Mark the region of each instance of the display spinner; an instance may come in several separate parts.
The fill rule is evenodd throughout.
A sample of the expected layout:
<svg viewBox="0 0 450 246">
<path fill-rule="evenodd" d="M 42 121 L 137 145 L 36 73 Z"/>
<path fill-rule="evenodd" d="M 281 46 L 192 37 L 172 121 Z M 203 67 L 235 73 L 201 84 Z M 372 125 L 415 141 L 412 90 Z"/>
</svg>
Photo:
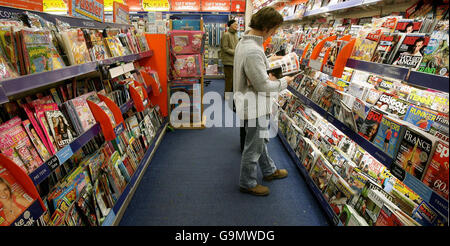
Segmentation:
<svg viewBox="0 0 450 246">
<path fill-rule="evenodd" d="M 167 93 L 159 84 L 158 72 L 164 80 L 166 72 L 158 71 L 157 62 L 163 60 L 165 69 L 166 54 L 161 58 L 150 49 L 143 35 L 126 34 L 131 25 L 118 25 L 68 17 L 52 16 L 44 13 L 1 7 L 4 12 L 12 13 L 10 22 L 2 22 L 1 26 L 22 21 L 14 18 L 23 13 L 29 19 L 33 18 L 41 23 L 63 21 L 69 27 L 60 33 L 70 33 L 73 29 L 85 35 L 81 30 L 92 31 L 104 29 L 110 39 L 117 37 L 116 51 L 129 50 L 119 55 L 108 50 L 109 57 L 101 59 L 87 57 L 78 64 L 66 63 L 62 68 L 10 77 L 2 77 L 0 84 L 0 93 L 2 112 L 1 139 L 9 141 L 7 145 L 2 145 L 0 157 L 2 182 L 13 186 L 12 195 L 18 203 L 23 204 L 21 213 L 14 218 L 0 212 L 0 224 L 17 226 L 28 225 L 117 225 L 132 196 L 162 139 L 167 125 Z M 112 47 L 106 40 L 93 45 L 105 45 L 108 49 Z M 116 32 L 107 28 L 123 28 L 123 32 Z M 152 74 L 153 80 L 143 78 L 146 73 Z M 4 50 L 2 45 L 2 59 L 11 59 L 3 54 Z M 91 49 L 93 43 L 87 43 L 87 48 Z M 44 120 L 49 123 L 49 127 L 43 125 Z M 69 55 L 66 50 L 61 56 Z M 45 23 L 44 31 L 49 27 Z M 86 53 L 88 57 L 94 53 Z"/>
<path fill-rule="evenodd" d="M 359 10 L 358 16 L 365 17 L 366 28 L 383 24 L 383 28 L 389 28 L 394 35 L 400 30 L 398 23 L 414 22 L 396 14 L 377 19 L 372 14 L 382 1 L 371 1 L 365 12 L 361 9 L 369 1 L 346 1 L 316 8 L 310 6 L 302 16 L 293 18 L 281 30 L 279 39 L 284 40 L 288 51 L 297 54 L 303 71 L 288 88 L 281 100 L 286 104 L 279 104 L 288 116 L 281 116 L 279 137 L 302 174 L 332 223 L 336 225 L 348 225 L 348 216 L 353 215 L 351 225 L 448 225 L 448 169 L 444 169 L 448 162 L 448 90 L 448 72 L 445 76 L 434 74 L 432 69 L 418 69 L 419 63 L 412 68 L 409 64 L 393 65 L 400 53 L 394 50 L 391 63 L 380 63 L 372 54 L 366 59 L 360 44 L 365 36 L 353 28 L 357 28 L 358 19 L 354 19 L 345 26 L 340 26 L 342 19 Z M 329 162 L 331 170 L 342 171 L 342 166 L 338 167 L 334 156 L 337 152 L 330 151 L 321 139 L 332 139 L 342 135 L 347 140 L 372 159 L 364 159 L 361 163 L 379 163 L 378 170 L 385 170 L 370 179 L 377 185 L 364 188 L 358 200 L 346 202 L 343 209 L 336 213 L 336 204 L 328 202 L 330 191 L 321 190 L 313 180 L 314 171 L 305 169 L 299 139 L 310 139 Z M 437 20 L 448 12 L 448 7 L 439 5 L 432 8 L 442 13 L 433 19 L 421 22 L 420 34 L 401 34 L 406 37 L 433 35 L 442 30 L 448 34 L 448 26 L 441 30 Z M 414 1 L 393 6 L 385 6 L 382 11 L 399 11 L 406 10 L 410 17 L 427 8 L 428 2 L 416 11 Z M 360 127 L 369 124 L 367 113 L 369 109 L 374 110 L 368 114 L 377 119 L 379 127 L 375 135 L 368 136 Z M 376 35 L 373 29 L 365 31 L 368 39 L 374 39 L 380 48 L 388 43 L 387 35 L 382 32 Z M 366 105 L 365 122 L 350 123 L 358 119 L 355 114 L 356 100 Z M 379 199 L 377 208 L 369 216 L 361 209 L 370 203 L 372 208 L 375 197 Z M 375 169 L 366 173 L 360 165 L 360 160 L 349 156 L 358 167 L 358 172 L 370 176 L 374 174 Z M 314 131 L 326 133 L 325 127 L 317 123 L 316 118 L 330 127 L 332 135 L 315 135 Z M 350 34 L 350 39 L 345 40 L 344 45 L 348 45 L 353 39 L 354 45 L 346 51 L 340 43 L 341 37 Z M 365 97 L 361 98 L 355 87 L 370 85 Z M 419 115 L 430 115 L 427 126 L 417 124 Z M 416 152 L 427 158 L 420 165 L 416 163 Z M 399 126 L 399 131 L 395 130 L 395 139 L 386 132 L 394 130 L 388 126 Z M 330 179 L 324 183 L 331 187 L 336 187 L 336 180 Z M 313 124 L 316 130 L 305 126 L 305 117 Z M 329 20 L 316 22 L 325 13 Z M 413 168 L 409 169 L 405 159 L 411 160 Z M 448 61 L 443 69 L 435 71 L 448 71 Z M 294 13 L 298 14 L 299 6 L 296 4 Z M 376 186 L 380 186 L 379 191 L 371 190 Z M 408 43 L 407 39 L 401 39 L 400 43 Z M 432 51 L 431 47 L 425 51 L 427 55 Z M 331 56 L 335 46 L 338 52 Z M 440 186 L 436 188 L 436 182 L 441 182 Z M 403 88 L 411 88 L 407 93 Z M 336 72 L 337 67 L 344 71 Z M 334 70 L 327 69 L 330 64 Z M 339 177 L 346 179 L 340 172 Z M 296 136 L 296 130 L 302 133 Z M 388 3 L 395 5 L 395 0 Z M 429 44 L 436 48 L 436 43 Z"/>
</svg>

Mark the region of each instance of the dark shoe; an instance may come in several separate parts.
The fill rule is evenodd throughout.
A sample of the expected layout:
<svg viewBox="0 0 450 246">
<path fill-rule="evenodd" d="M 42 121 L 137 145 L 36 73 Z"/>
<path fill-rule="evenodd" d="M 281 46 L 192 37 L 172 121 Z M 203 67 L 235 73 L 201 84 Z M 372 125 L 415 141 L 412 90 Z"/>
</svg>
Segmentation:
<svg viewBox="0 0 450 246">
<path fill-rule="evenodd" d="M 268 187 L 257 184 L 255 187 L 251 188 L 246 188 L 240 187 L 240 191 L 244 193 L 247 193 L 258 196 L 265 196 L 269 194 L 270 192 L 269 188 Z"/>
<path fill-rule="evenodd" d="M 270 181 L 274 179 L 280 179 L 284 178 L 288 176 L 288 173 L 286 169 L 277 169 L 274 173 L 268 176 L 263 177 L 263 180 L 266 181 Z"/>
</svg>

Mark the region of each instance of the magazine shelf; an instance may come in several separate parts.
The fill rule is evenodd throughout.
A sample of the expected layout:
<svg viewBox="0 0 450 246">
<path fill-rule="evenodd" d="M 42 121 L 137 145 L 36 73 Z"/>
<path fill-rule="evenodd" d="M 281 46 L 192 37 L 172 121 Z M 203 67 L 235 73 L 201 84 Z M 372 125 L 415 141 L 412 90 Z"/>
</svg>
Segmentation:
<svg viewBox="0 0 450 246">
<path fill-rule="evenodd" d="M 314 195 L 315 195 L 321 206 L 324 210 L 330 221 L 332 221 L 333 225 L 342 226 L 342 224 L 333 210 L 329 204 L 325 199 L 322 193 L 309 175 L 307 171 L 298 158 L 294 151 L 289 144 L 285 137 L 281 132 L 281 130 L 278 131 L 278 136 L 283 144 L 283 145 L 289 154 L 291 158 L 295 163 L 297 167 L 305 179 L 306 182 Z"/>
<path fill-rule="evenodd" d="M 346 125 L 337 119 L 319 106 L 313 102 L 308 98 L 301 94 L 291 87 L 289 87 L 289 91 L 299 98 L 304 104 L 314 109 L 318 113 L 332 124 L 338 129 L 350 138 L 356 143 L 363 148 L 379 161 L 383 163 L 389 169 L 393 160 L 388 154 L 387 154 L 368 141 L 357 133 L 355 132 Z"/>
<path fill-rule="evenodd" d="M 408 187 L 420 196 L 427 203 L 444 215 L 448 214 L 448 201 L 418 179 L 412 175 L 406 172 L 402 169 L 393 164 L 393 159 L 384 152 L 368 141 L 357 133 L 352 130 L 343 123 L 306 97 L 298 92 L 293 87 L 288 87 L 289 91 L 299 98 L 301 102 L 313 109 L 343 133 L 346 135 L 389 169 L 393 175 L 401 181 Z"/>
<path fill-rule="evenodd" d="M 319 16 L 323 14 L 328 14 L 331 12 L 339 11 L 347 9 L 363 7 L 363 6 L 383 1 L 381 0 L 349 0 L 351 1 L 347 1 L 338 3 L 332 5 L 319 8 L 311 10 L 305 11 L 303 17 L 314 17 Z M 290 16 L 284 17 L 284 21 L 293 21 L 302 20 L 298 18 L 298 17 L 294 15 L 295 16 Z"/>
<path fill-rule="evenodd" d="M 429 187 L 427 186 L 421 181 L 409 173 L 405 171 L 396 165 L 392 165 L 391 172 L 394 176 L 403 182 L 406 186 L 410 188 L 421 197 L 424 201 L 430 205 L 438 211 L 443 215 L 448 216 L 448 200 L 444 198 L 438 194 Z"/>
<path fill-rule="evenodd" d="M 97 62 L 89 62 L 83 64 L 71 66 L 55 70 L 44 72 L 21 76 L 16 78 L 5 80 L 0 82 L 0 85 L 3 89 L 6 96 L 10 96 L 27 91 L 40 87 L 48 85 L 67 79 L 85 74 L 96 71 L 97 67 Z M 0 103 L 6 103 L 1 101 Z"/>
<path fill-rule="evenodd" d="M 62 164 L 81 148 L 88 142 L 101 132 L 100 124 L 97 123 L 67 146 L 63 149 L 59 151 L 52 157 L 44 163 L 31 173 L 30 172 L 29 176 L 35 185 L 38 185 L 48 177 L 49 177 L 54 170 Z"/>
<path fill-rule="evenodd" d="M 124 24 L 103 22 L 87 19 L 68 16 L 57 15 L 53 14 L 36 11 L 17 8 L 12 7 L 0 6 L 0 10 L 2 13 L 2 18 L 9 18 L 13 17 L 18 14 L 21 14 L 27 11 L 40 16 L 46 20 L 55 24 L 57 19 L 69 24 L 71 28 L 72 27 L 100 29 L 111 28 L 115 28 L 119 29 L 128 27 L 131 25 Z"/>
<path fill-rule="evenodd" d="M 8 102 L 8 97 L 14 95 L 37 88 L 53 84 L 54 83 L 82 75 L 97 71 L 99 65 L 110 65 L 119 62 L 130 62 L 132 61 L 150 57 L 154 54 L 151 50 L 143 53 L 112 58 L 96 62 L 90 62 L 78 65 L 69 66 L 60 69 L 44 72 L 21 76 L 17 78 L 6 80 L 0 82 L 0 103 L 4 103 Z"/>
<path fill-rule="evenodd" d="M 416 71 L 406 68 L 392 65 L 352 59 L 353 58 L 348 58 L 345 66 L 349 68 L 372 73 L 383 76 L 404 81 L 412 85 L 423 87 L 446 92 L 449 91 L 449 78 L 447 77 L 431 74 Z M 301 66 L 307 66 L 311 63 L 309 57 L 302 60 Z M 303 53 L 303 50 L 295 50 L 295 52 L 301 57 Z"/>
<path fill-rule="evenodd" d="M 107 216 L 103 222 L 102 226 L 110 226 L 117 225 L 122 217 L 123 213 L 127 206 L 136 189 L 136 188 L 142 177 L 151 160 L 153 155 L 156 151 L 162 138 L 165 133 L 166 126 L 168 125 L 168 120 L 166 116 L 157 132 L 150 147 L 147 150 L 144 157 L 139 164 L 138 167 L 132 176 L 129 182 L 112 209 Z"/>
<path fill-rule="evenodd" d="M 442 91 L 447 92 L 449 91 L 449 78 L 447 77 L 430 74 L 416 71 L 410 71 L 409 75 L 406 80 L 408 83 L 424 87 Z"/>
</svg>

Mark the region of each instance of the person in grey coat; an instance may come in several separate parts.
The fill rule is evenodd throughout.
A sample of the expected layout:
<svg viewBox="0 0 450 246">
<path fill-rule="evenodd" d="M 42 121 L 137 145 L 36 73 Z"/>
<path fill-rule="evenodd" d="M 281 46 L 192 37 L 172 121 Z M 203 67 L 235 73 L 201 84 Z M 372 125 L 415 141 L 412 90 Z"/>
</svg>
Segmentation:
<svg viewBox="0 0 450 246">
<path fill-rule="evenodd" d="M 258 162 L 266 181 L 284 178 L 288 175 L 287 170 L 283 169 L 278 169 L 268 153 L 267 147 L 268 139 L 268 119 L 272 111 L 272 106 L 273 98 L 277 97 L 278 92 L 287 88 L 287 84 L 292 82 L 293 78 L 288 76 L 278 79 L 266 72 L 269 67 L 269 61 L 266 57 L 264 52 L 263 45 L 264 40 L 274 35 L 278 28 L 283 23 L 283 17 L 273 7 L 264 7 L 252 16 L 250 25 L 251 30 L 245 33 L 235 48 L 235 53 L 233 79 L 233 87 L 236 110 L 236 113 L 240 119 L 244 121 L 245 133 L 245 142 L 241 160 L 241 166 L 239 184 L 241 192 L 249 193 L 255 195 L 268 195 L 270 192 L 268 187 L 257 184 L 257 170 Z M 279 59 L 280 57 L 274 56 L 269 59 Z"/>
</svg>

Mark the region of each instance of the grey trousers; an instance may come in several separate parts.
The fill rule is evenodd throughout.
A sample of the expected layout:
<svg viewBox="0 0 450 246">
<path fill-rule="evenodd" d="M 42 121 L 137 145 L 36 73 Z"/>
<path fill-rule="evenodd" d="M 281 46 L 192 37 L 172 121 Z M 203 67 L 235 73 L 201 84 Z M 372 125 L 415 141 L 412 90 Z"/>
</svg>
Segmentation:
<svg viewBox="0 0 450 246">
<path fill-rule="evenodd" d="M 260 126 L 260 121 L 265 119 L 258 118 L 260 119 L 246 120 L 244 121 L 245 133 L 245 143 L 241 159 L 240 179 L 239 183 L 241 188 L 254 188 L 257 184 L 257 168 L 259 163 L 263 176 L 267 176 L 273 174 L 277 169 L 273 161 L 268 154 L 267 144 L 270 140 L 266 137 L 261 137 L 259 132 L 263 131 L 268 130 L 268 123 L 264 126 Z"/>
</svg>

